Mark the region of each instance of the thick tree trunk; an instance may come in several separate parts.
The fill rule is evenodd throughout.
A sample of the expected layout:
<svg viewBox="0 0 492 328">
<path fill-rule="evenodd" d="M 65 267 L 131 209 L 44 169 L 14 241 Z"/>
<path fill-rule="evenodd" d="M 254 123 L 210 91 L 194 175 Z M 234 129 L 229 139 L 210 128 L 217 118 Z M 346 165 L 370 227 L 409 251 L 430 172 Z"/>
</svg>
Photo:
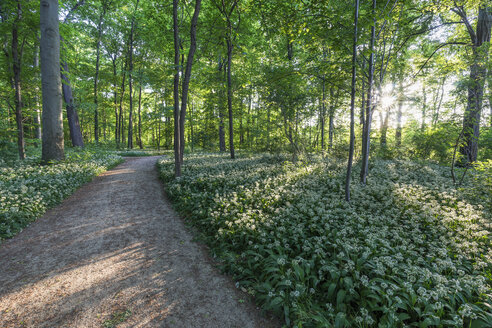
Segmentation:
<svg viewBox="0 0 492 328">
<path fill-rule="evenodd" d="M 18 31 L 18 25 L 21 20 L 22 16 L 22 11 L 21 7 L 20 0 L 17 0 L 17 16 L 14 23 L 12 30 L 12 53 L 14 81 L 15 95 L 14 101 L 15 107 L 15 112 L 17 127 L 17 133 L 18 149 L 19 157 L 22 161 L 25 157 L 25 149 L 23 125 L 22 108 L 21 83 L 21 69 L 22 45 L 20 50 L 19 48 Z"/>
<path fill-rule="evenodd" d="M 40 0 L 40 7 L 41 47 L 41 71 L 43 112 L 42 113 L 43 132 L 42 147 L 42 162 L 48 162 L 54 160 L 60 160 L 64 159 L 63 119 L 62 114 L 61 82 L 60 67 L 60 44 L 58 14 L 58 0 Z"/>
<path fill-rule="evenodd" d="M 368 171 L 369 155 L 370 147 L 370 138 L 371 126 L 373 111 L 373 94 L 372 94 L 374 75 L 374 50 L 376 35 L 375 31 L 376 25 L 376 0 L 373 0 L 372 14 L 373 18 L 373 23 L 371 27 L 370 53 L 369 66 L 369 77 L 367 95 L 367 101 L 365 121 L 363 134 L 362 149 L 362 166 L 360 176 L 360 180 L 362 184 L 366 184 L 367 177 Z"/>
<path fill-rule="evenodd" d="M 477 22 L 477 26 L 476 35 L 472 36 L 473 46 L 473 55 L 474 61 L 470 69 L 470 82 L 468 88 L 468 96 L 467 107 L 465 110 L 463 122 L 463 144 L 460 148 L 460 152 L 463 156 L 463 165 L 472 163 L 477 160 L 478 152 L 478 144 L 480 132 L 480 123 L 482 107 L 484 83 L 487 74 L 486 59 L 488 56 L 488 49 L 491 38 L 492 16 L 492 8 L 479 8 L 479 14 Z"/>
<path fill-rule="evenodd" d="M 196 30 L 201 4 L 201 0 L 196 0 L 195 5 L 194 13 L 191 21 L 190 32 L 190 46 L 187 58 L 185 71 L 183 80 L 182 85 L 181 105 L 180 114 L 180 119 L 179 123 L 180 127 L 179 131 L 180 133 L 180 160 L 183 164 L 183 159 L 185 144 L 185 127 L 184 129 L 186 115 L 188 96 L 189 88 L 189 84 L 191 76 L 192 67 L 194 56 L 196 49 Z"/>
<path fill-rule="evenodd" d="M 357 51 L 357 39 L 358 27 L 359 5 L 359 0 L 355 0 L 354 21 L 354 34 L 353 38 L 352 59 L 352 73 L 351 96 L 350 119 L 350 140 L 348 161 L 346 177 L 345 186 L 345 199 L 348 203 L 350 200 L 350 185 L 353 159 L 355 142 L 355 107 L 356 85 L 356 73 Z"/>
</svg>

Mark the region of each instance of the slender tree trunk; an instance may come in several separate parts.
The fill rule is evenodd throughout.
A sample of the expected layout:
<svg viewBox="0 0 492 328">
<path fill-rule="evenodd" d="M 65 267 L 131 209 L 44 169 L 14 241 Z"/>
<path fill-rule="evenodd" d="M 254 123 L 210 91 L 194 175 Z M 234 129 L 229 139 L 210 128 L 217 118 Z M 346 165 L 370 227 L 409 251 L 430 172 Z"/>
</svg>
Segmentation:
<svg viewBox="0 0 492 328">
<path fill-rule="evenodd" d="M 142 89 L 141 84 L 140 82 L 139 88 L 138 107 L 138 145 L 140 149 L 143 149 L 142 134 L 142 129 L 141 110 L 141 105 Z"/>
<path fill-rule="evenodd" d="M 180 124 L 179 120 L 180 116 L 179 93 L 179 78 L 180 70 L 179 63 L 180 53 L 180 49 L 178 17 L 178 4 L 179 0 L 173 0 L 173 17 L 174 39 L 174 63 L 175 67 L 174 84 L 173 94 L 174 98 L 174 146 L 175 168 L 175 176 L 180 178 L 181 174 L 181 157 L 180 153 L 181 149 L 180 144 Z"/>
<path fill-rule="evenodd" d="M 219 93 L 218 95 L 219 99 L 218 104 L 219 102 L 219 148 L 220 152 L 225 152 L 226 148 L 225 143 L 225 136 L 224 123 L 223 102 L 223 96 L 222 89 L 223 88 L 219 87 Z M 222 76 L 221 77 L 221 73 L 223 66 L 223 64 L 221 59 L 219 59 L 218 68 L 219 72 L 218 73 L 218 77 L 219 81 L 221 80 Z"/>
<path fill-rule="evenodd" d="M 34 120 L 35 128 L 35 137 L 36 139 L 41 141 L 42 136 L 41 127 L 41 113 L 39 101 L 39 97 L 38 95 L 39 89 L 36 87 L 34 98 L 35 106 Z M 37 70 L 39 67 L 39 55 L 37 50 L 34 57 L 34 66 Z M 36 142 L 35 146 L 37 147 L 39 146 L 37 142 Z M 37 78 L 36 81 L 38 81 Z"/>
<path fill-rule="evenodd" d="M 128 58 L 125 58 L 121 88 L 119 104 L 118 123 L 119 123 L 117 144 L 119 145 L 120 143 L 124 144 L 124 133 L 123 128 L 124 130 L 123 117 L 123 102 L 125 93 L 125 89 L 126 83 L 125 84 L 126 77 L 126 73 L 128 65 Z"/>
<path fill-rule="evenodd" d="M 193 60 L 196 49 L 196 30 L 201 4 L 201 0 L 196 0 L 195 5 L 194 13 L 191 21 L 190 32 L 190 47 L 187 58 L 186 67 L 182 84 L 182 88 L 180 116 L 179 121 L 180 153 L 180 160 L 183 164 L 183 159 L 185 144 L 185 127 L 184 129 L 185 122 L 187 105 L 189 88 L 189 84 L 191 76 Z"/>
<path fill-rule="evenodd" d="M 82 137 L 81 126 L 79 121 L 79 117 L 75 108 L 71 85 L 70 81 L 68 77 L 68 65 L 64 60 L 62 63 L 63 70 L 61 72 L 61 79 L 63 80 L 62 87 L 62 91 L 65 104 L 66 108 L 67 118 L 69 129 L 71 142 L 73 147 L 84 147 L 83 136 Z"/>
<path fill-rule="evenodd" d="M 421 131 L 423 131 L 425 130 L 426 122 L 425 122 L 427 107 L 427 98 L 425 85 L 425 81 L 424 80 L 422 92 L 423 93 L 422 112 Z"/>
<path fill-rule="evenodd" d="M 396 148 L 400 148 L 401 146 L 402 132 L 402 127 L 401 123 L 402 119 L 402 110 L 404 98 L 403 91 L 404 93 L 403 86 L 403 77 L 400 77 L 399 85 L 398 90 L 398 95 L 397 116 L 396 114 L 397 121 L 397 125 L 395 133 L 396 147 Z"/>
<path fill-rule="evenodd" d="M 243 115 L 244 109 L 243 98 L 242 100 L 241 98 L 239 110 L 240 108 L 239 115 L 239 121 L 240 125 L 239 130 L 239 144 L 242 146 L 244 143 L 244 136 L 243 119 Z"/>
<path fill-rule="evenodd" d="M 60 43 L 58 13 L 58 0 L 40 0 L 40 7 L 41 47 L 41 70 L 43 111 L 42 114 L 43 130 L 42 149 L 42 158 L 43 162 L 48 162 L 54 160 L 60 160 L 64 159 L 64 146 L 63 127 L 60 68 Z"/>
<path fill-rule="evenodd" d="M 345 199 L 348 203 L 350 200 L 350 186 L 352 167 L 354 151 L 355 139 L 355 107 L 356 85 L 356 72 L 357 50 L 358 17 L 359 15 L 359 0 L 355 0 L 354 21 L 354 34 L 353 38 L 352 61 L 352 73 L 351 96 L 350 119 L 350 139 L 349 152 L 345 185 Z"/>
<path fill-rule="evenodd" d="M 325 80 L 325 76 L 323 76 L 322 85 L 322 102 L 320 120 L 321 140 L 321 150 L 325 150 L 324 138 L 325 140 L 325 126 L 326 100 L 326 93 Z"/>
<path fill-rule="evenodd" d="M 389 121 L 390 113 L 389 107 L 386 111 L 383 118 L 383 114 L 381 112 L 381 119 L 382 117 L 381 126 L 380 146 L 382 149 L 386 149 L 387 145 L 387 133 Z"/>
<path fill-rule="evenodd" d="M 21 71 L 22 45 L 19 50 L 18 30 L 18 26 L 22 18 L 22 10 L 20 0 L 17 0 L 17 15 L 14 24 L 12 28 L 12 52 L 13 68 L 14 80 L 15 96 L 14 100 L 15 108 L 15 112 L 17 127 L 17 133 L 18 149 L 19 157 L 22 161 L 25 157 L 25 149 L 23 125 L 22 108 L 21 83 Z"/>
<path fill-rule="evenodd" d="M 129 149 L 133 149 L 133 81 L 132 77 L 133 69 L 133 43 L 134 39 L 135 25 L 136 13 L 138 8 L 139 0 L 137 0 L 136 3 L 134 13 L 132 18 L 130 35 L 129 48 L 129 70 L 128 74 L 129 86 L 129 112 L 128 135 L 128 142 L 127 146 Z"/>
<path fill-rule="evenodd" d="M 94 83 L 94 134 L 96 143 L 99 142 L 99 123 L 98 100 L 98 79 L 99 75 L 100 55 L 100 49 L 101 41 L 103 30 L 103 21 L 106 11 L 106 6 L 103 1 L 103 6 L 102 11 L 99 17 L 98 27 L 97 29 L 98 33 L 96 45 L 96 69 Z"/>
<path fill-rule="evenodd" d="M 191 143 L 191 150 L 193 153 L 194 149 L 194 102 L 192 101 L 190 109 L 190 123 Z"/>
<path fill-rule="evenodd" d="M 231 160 L 235 158 L 234 140 L 233 138 L 234 134 L 233 127 L 233 121 L 232 98 L 232 85 L 231 70 L 232 56 L 233 46 L 232 41 L 229 36 L 229 38 L 227 41 L 228 56 L 227 63 L 227 99 L 228 105 L 229 127 L 229 142 L 230 154 Z"/>
<path fill-rule="evenodd" d="M 118 113 L 118 102 L 117 98 L 118 94 L 117 89 L 117 74 L 116 59 L 116 55 L 113 59 L 112 57 L 113 77 L 114 80 L 113 85 L 114 90 L 113 93 L 113 102 L 115 117 L 115 141 L 118 145 L 119 141 L 119 134 L 118 130 L 119 126 Z"/>
<path fill-rule="evenodd" d="M 364 129 L 365 121 L 365 107 L 367 102 L 366 101 L 366 86 L 365 77 L 363 77 L 362 80 L 362 89 L 361 91 L 362 95 L 360 115 L 360 124 L 362 128 L 363 129 Z M 366 69 L 366 62 L 363 58 L 362 69 L 364 72 Z"/>
<path fill-rule="evenodd" d="M 331 150 L 333 146 L 334 128 L 334 122 L 335 106 L 334 101 L 335 103 L 334 96 L 334 92 L 333 87 L 334 86 L 330 87 L 330 99 L 329 118 L 329 149 Z"/>
<path fill-rule="evenodd" d="M 373 23 L 371 27 L 370 53 L 369 66 L 369 79 L 368 84 L 367 99 L 366 114 L 363 134 L 362 153 L 362 165 L 360 177 L 361 184 L 366 184 L 367 177 L 368 171 L 369 155 L 370 147 L 370 138 L 371 126 L 373 111 L 373 94 L 372 94 L 374 75 L 374 50 L 376 35 L 375 31 L 376 25 L 376 0 L 373 0 L 372 14 L 373 18 Z"/>
</svg>

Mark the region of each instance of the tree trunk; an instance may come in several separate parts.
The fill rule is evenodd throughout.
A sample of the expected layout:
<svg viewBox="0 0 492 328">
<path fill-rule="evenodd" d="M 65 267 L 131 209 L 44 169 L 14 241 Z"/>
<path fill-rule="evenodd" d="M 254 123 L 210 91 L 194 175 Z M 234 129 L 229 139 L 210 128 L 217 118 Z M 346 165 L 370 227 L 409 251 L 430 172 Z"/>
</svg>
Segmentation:
<svg viewBox="0 0 492 328">
<path fill-rule="evenodd" d="M 22 12 L 20 0 L 17 0 L 17 15 L 14 23 L 12 29 L 12 52 L 13 68 L 14 80 L 15 96 L 14 100 L 15 108 L 15 112 L 17 127 L 17 134 L 18 148 L 19 158 L 24 161 L 25 155 L 25 149 L 23 125 L 22 108 L 21 83 L 21 69 L 22 45 L 20 50 L 19 48 L 18 31 L 18 25 L 22 18 Z"/>
<path fill-rule="evenodd" d="M 233 130 L 233 121 L 232 98 L 232 87 L 231 68 L 232 56 L 233 46 L 232 41 L 229 36 L 229 38 L 227 41 L 228 56 L 227 65 L 227 99 L 228 105 L 229 127 L 229 141 L 230 155 L 231 159 L 235 159 L 235 153 L 233 135 L 234 135 Z"/>
<path fill-rule="evenodd" d="M 41 141 L 42 137 L 41 126 L 41 114 L 39 100 L 38 91 L 39 91 L 37 87 L 36 86 L 35 96 L 34 94 L 35 108 L 34 118 L 35 130 L 35 137 L 36 139 Z M 34 66 L 37 70 L 39 67 L 39 54 L 37 50 L 34 57 Z M 36 142 L 35 146 L 37 147 L 39 146 L 37 142 Z"/>
<path fill-rule="evenodd" d="M 139 0 L 137 0 L 136 3 L 133 16 L 132 18 L 130 35 L 129 48 L 129 73 L 128 71 L 129 77 L 128 76 L 129 84 L 129 111 L 128 136 L 128 140 L 127 149 L 133 149 L 133 81 L 132 77 L 133 67 L 133 45 L 135 28 L 135 24 L 136 12 L 138 8 Z"/>
<path fill-rule="evenodd" d="M 330 87 L 330 99 L 329 118 L 329 149 L 331 150 L 333 146 L 334 126 L 334 117 L 335 111 L 334 96 L 334 92 L 333 87 L 334 86 Z"/>
<path fill-rule="evenodd" d="M 389 121 L 390 113 L 389 107 L 386 111 L 383 118 L 383 114 L 381 112 L 381 119 L 382 117 L 381 126 L 380 146 L 382 149 L 386 149 L 387 145 L 387 134 Z"/>
<path fill-rule="evenodd" d="M 123 143 L 124 145 L 124 134 L 123 127 L 124 129 L 123 118 L 123 102 L 125 93 L 125 89 L 126 83 L 125 84 L 126 77 L 126 73 L 128 65 L 128 58 L 125 58 L 123 73 L 121 88 L 119 104 L 118 123 L 119 123 L 118 132 L 117 144 Z"/>
<path fill-rule="evenodd" d="M 112 57 L 113 77 L 114 81 L 113 86 L 114 89 L 113 94 L 114 99 L 113 100 L 114 109 L 115 117 L 115 141 L 118 145 L 118 140 L 119 136 L 118 131 L 119 124 L 118 117 L 118 104 L 117 95 L 118 97 L 117 88 L 117 74 L 116 59 L 116 55 L 113 59 Z"/>
<path fill-rule="evenodd" d="M 64 154 L 63 122 L 62 109 L 61 86 L 60 63 L 60 43 L 58 13 L 58 0 L 40 0 L 40 7 L 41 47 L 41 72 L 43 109 L 42 116 L 43 129 L 42 150 L 42 161 L 46 163 L 53 160 L 64 160 Z"/>
<path fill-rule="evenodd" d="M 375 32 L 376 24 L 376 0 L 373 0 L 372 14 L 373 18 L 373 23 L 371 27 L 370 53 L 369 66 L 369 77 L 367 93 L 367 100 L 365 121 L 363 134 L 362 149 L 362 165 L 360 177 L 361 184 L 366 184 L 367 177 L 368 171 L 369 155 L 370 147 L 370 138 L 371 126 L 373 111 L 372 94 L 374 75 L 374 50 L 376 34 Z"/>
<path fill-rule="evenodd" d="M 100 48 L 103 29 L 102 28 L 103 19 L 105 15 L 106 11 L 106 6 L 103 1 L 103 5 L 102 11 L 99 17 L 98 28 L 98 33 L 96 45 L 96 69 L 94 83 L 94 106 L 95 104 L 94 111 L 94 134 L 96 143 L 100 142 L 99 141 L 99 123 L 98 100 L 98 79 L 99 75 L 100 55 Z"/>
<path fill-rule="evenodd" d="M 84 147 L 83 137 L 82 135 L 79 117 L 75 108 L 71 85 L 70 81 L 68 77 L 68 66 L 65 60 L 62 64 L 63 69 L 60 76 L 63 81 L 62 86 L 62 91 L 65 103 L 70 135 L 71 142 L 73 147 Z"/>
<path fill-rule="evenodd" d="M 350 186 L 352 167 L 354 150 L 355 140 L 355 107 L 356 85 L 356 72 L 357 50 L 358 17 L 359 15 L 359 0 L 355 0 L 354 21 L 354 34 L 353 38 L 352 59 L 352 73 L 351 96 L 350 119 L 350 137 L 349 154 L 345 186 L 345 199 L 348 203 L 350 200 Z"/>
<path fill-rule="evenodd" d="M 322 103 L 320 116 L 320 120 L 321 140 L 321 150 L 324 150 L 325 146 L 324 142 L 325 136 L 324 134 L 325 126 L 326 100 L 326 93 L 325 80 L 325 76 L 323 76 L 322 85 Z"/>
<path fill-rule="evenodd" d="M 421 127 L 421 131 L 423 131 L 425 130 L 426 122 L 425 123 L 427 104 L 427 98 L 426 94 L 425 81 L 423 81 L 422 91 L 423 95 L 422 110 L 422 116 Z"/>
<path fill-rule="evenodd" d="M 201 0 L 196 0 L 195 5 L 194 13 L 191 21 L 190 32 L 190 46 L 187 58 L 185 71 L 183 80 L 182 85 L 181 105 L 179 122 L 180 151 L 180 160 L 183 164 L 183 159 L 185 144 L 185 130 L 184 126 L 185 122 L 187 105 L 189 88 L 189 84 L 190 80 L 194 56 L 196 49 L 196 30 L 201 4 Z"/>
<path fill-rule="evenodd" d="M 225 152 L 226 148 L 225 143 L 224 119 L 223 106 L 222 108 L 223 101 L 222 92 L 222 88 L 219 87 L 219 96 L 218 94 L 219 99 L 218 104 L 219 102 L 219 148 L 220 152 Z M 223 66 L 221 59 L 219 59 L 218 68 L 219 72 L 218 73 L 218 78 L 220 82 L 221 76 L 222 78 L 221 73 Z"/>
<path fill-rule="evenodd" d="M 403 89 L 403 77 L 400 77 L 399 85 L 398 90 L 398 101 L 396 117 L 397 119 L 397 125 L 395 133 L 396 147 L 396 148 L 400 148 L 401 146 L 402 134 L 402 127 L 401 123 L 402 117 L 402 109 L 404 100 Z"/>
<path fill-rule="evenodd" d="M 473 46 L 473 57 L 474 61 L 470 68 L 470 82 L 468 88 L 468 95 L 467 106 L 465 110 L 463 122 L 463 144 L 460 148 L 460 152 L 464 157 L 462 161 L 464 165 L 472 163 L 477 160 L 478 152 L 478 143 L 480 131 L 480 122 L 482 107 L 483 94 L 484 84 L 487 73 L 487 69 L 486 65 L 487 61 L 489 44 L 491 38 L 492 16 L 492 8 L 483 7 L 479 9 L 479 13 L 477 23 L 476 35 L 472 36 Z"/>
<path fill-rule="evenodd" d="M 173 95 L 174 99 L 174 146 L 175 168 L 175 176 L 180 178 L 181 174 L 180 135 L 180 124 L 179 120 L 180 116 L 179 93 L 179 79 L 180 69 L 179 65 L 180 51 L 179 44 L 180 46 L 179 35 L 178 12 L 178 4 L 179 0 L 173 0 L 173 17 L 174 39 L 174 63 L 175 67 Z"/>
<path fill-rule="evenodd" d="M 140 149 L 143 149 L 142 134 L 141 112 L 141 101 L 142 91 L 141 80 L 139 86 L 138 106 L 138 145 Z"/>
<path fill-rule="evenodd" d="M 191 146 L 191 150 L 193 153 L 194 149 L 194 121 L 193 123 L 194 117 L 194 102 L 192 101 L 190 109 L 190 125 L 191 141 L 190 139 Z"/>
</svg>

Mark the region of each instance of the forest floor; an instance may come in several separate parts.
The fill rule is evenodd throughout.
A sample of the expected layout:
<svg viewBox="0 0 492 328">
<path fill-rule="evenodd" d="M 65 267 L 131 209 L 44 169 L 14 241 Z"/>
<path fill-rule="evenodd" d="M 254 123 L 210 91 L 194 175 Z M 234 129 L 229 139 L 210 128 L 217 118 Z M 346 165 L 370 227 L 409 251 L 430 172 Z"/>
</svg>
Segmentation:
<svg viewBox="0 0 492 328">
<path fill-rule="evenodd" d="M 60 205 L 49 211 L 14 238 L 6 241 L 0 247 L 0 327 L 232 327 L 280 327 L 278 320 L 262 315 L 245 293 L 236 289 L 232 280 L 220 274 L 207 254 L 205 247 L 194 242 L 192 235 L 166 199 L 155 165 L 157 157 L 130 158 L 119 166 L 101 175 L 78 190 Z"/>
</svg>

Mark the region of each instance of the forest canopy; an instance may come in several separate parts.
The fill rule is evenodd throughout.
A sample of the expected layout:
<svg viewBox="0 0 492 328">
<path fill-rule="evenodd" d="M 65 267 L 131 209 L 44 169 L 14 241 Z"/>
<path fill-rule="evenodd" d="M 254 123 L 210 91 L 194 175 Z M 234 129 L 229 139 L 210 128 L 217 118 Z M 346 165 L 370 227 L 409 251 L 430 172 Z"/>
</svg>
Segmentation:
<svg viewBox="0 0 492 328">
<path fill-rule="evenodd" d="M 148 147 L 172 149 L 174 142 L 174 109 L 180 114 L 182 150 L 221 150 L 288 151 L 294 153 L 327 151 L 346 158 L 350 139 L 351 74 L 354 33 L 354 2 L 324 1 L 263 1 L 215 0 L 202 2 L 180 1 L 175 4 L 153 1 L 81 0 L 61 2 L 59 7 L 61 76 L 63 81 L 64 133 L 67 145 L 82 146 L 86 143 L 110 144 L 117 147 Z M 362 1 L 359 6 L 356 52 L 355 109 L 355 159 L 363 155 L 365 135 L 369 135 L 371 156 L 430 159 L 448 163 L 454 159 L 461 164 L 491 158 L 491 100 L 488 52 L 490 37 L 490 10 L 486 1 L 395 1 Z M 0 5 L 2 55 L 0 59 L 0 132 L 2 155 L 7 156 L 17 149 L 20 156 L 41 138 L 41 104 L 39 4 L 33 1 L 7 0 Z M 175 108 L 174 79 L 178 76 L 178 106 Z"/>
</svg>

